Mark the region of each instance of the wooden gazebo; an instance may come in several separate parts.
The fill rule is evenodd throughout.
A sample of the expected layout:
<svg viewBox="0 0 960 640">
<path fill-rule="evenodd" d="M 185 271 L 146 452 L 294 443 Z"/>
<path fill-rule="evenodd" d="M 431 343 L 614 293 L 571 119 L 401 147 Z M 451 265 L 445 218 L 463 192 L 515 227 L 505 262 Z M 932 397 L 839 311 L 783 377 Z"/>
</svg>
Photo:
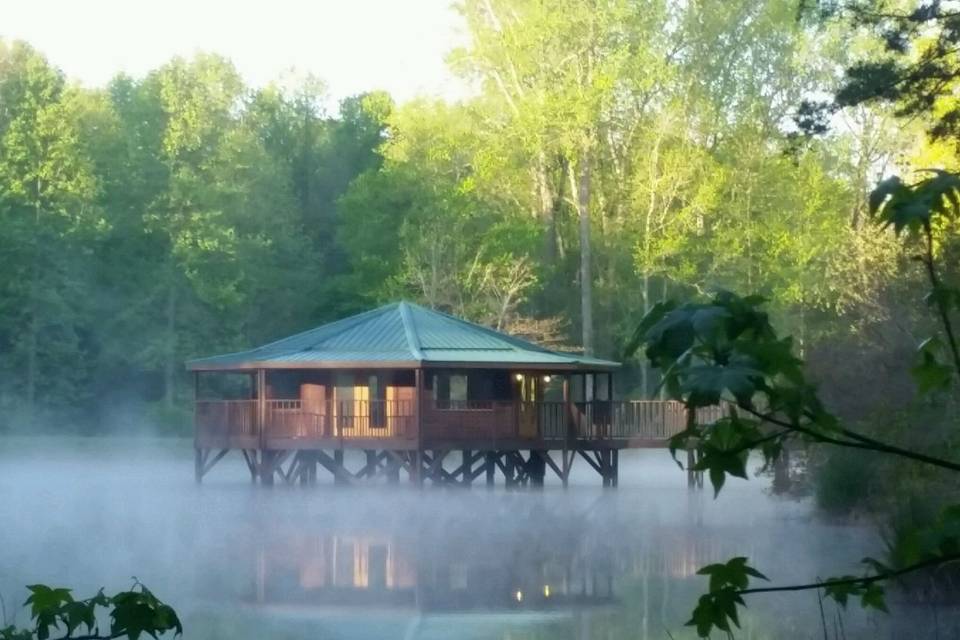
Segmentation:
<svg viewBox="0 0 960 640">
<path fill-rule="evenodd" d="M 605 485 L 616 485 L 619 450 L 626 447 L 659 446 L 683 426 L 684 418 L 679 404 L 654 401 L 615 401 L 613 373 L 619 366 L 617 362 L 555 351 L 415 304 L 400 302 L 328 324 L 250 350 L 192 360 L 186 365 L 196 376 L 195 441 L 198 481 L 231 450 L 240 450 L 254 479 L 270 484 L 276 475 L 286 481 L 314 482 L 319 467 L 329 470 L 339 483 L 382 477 L 396 482 L 402 469 L 413 482 L 470 482 L 482 474 L 492 484 L 499 468 L 508 483 L 541 483 L 546 469 L 552 468 L 565 484 L 577 453 L 600 473 Z M 344 450 L 362 451 L 360 470 L 350 472 Z M 443 462 L 452 451 L 460 452 L 458 467 L 446 469 Z"/>
</svg>

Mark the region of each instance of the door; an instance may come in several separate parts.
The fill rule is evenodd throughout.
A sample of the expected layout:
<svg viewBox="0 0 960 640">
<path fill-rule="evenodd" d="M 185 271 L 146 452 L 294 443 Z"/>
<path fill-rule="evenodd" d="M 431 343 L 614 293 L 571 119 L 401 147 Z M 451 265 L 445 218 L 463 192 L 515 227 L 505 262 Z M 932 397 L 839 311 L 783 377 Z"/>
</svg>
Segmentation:
<svg viewBox="0 0 960 640">
<path fill-rule="evenodd" d="M 519 436 L 523 438 L 535 438 L 538 434 L 538 414 L 537 405 L 539 390 L 538 378 L 534 375 L 517 374 L 516 379 L 518 384 L 519 412 Z"/>
</svg>

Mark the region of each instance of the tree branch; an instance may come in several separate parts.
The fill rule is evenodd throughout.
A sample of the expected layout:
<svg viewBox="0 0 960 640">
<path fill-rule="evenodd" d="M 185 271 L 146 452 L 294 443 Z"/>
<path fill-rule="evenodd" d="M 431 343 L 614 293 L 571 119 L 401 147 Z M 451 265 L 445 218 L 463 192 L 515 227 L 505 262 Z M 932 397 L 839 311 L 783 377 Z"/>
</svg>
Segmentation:
<svg viewBox="0 0 960 640">
<path fill-rule="evenodd" d="M 926 267 L 927 273 L 933 289 L 933 296 L 948 342 L 954 361 L 954 366 L 959 377 L 960 375 L 960 352 L 948 310 L 941 295 L 942 285 L 935 266 L 933 252 L 933 241 L 932 230 L 929 220 L 923 224 L 926 238 L 926 255 L 923 261 Z"/>
<path fill-rule="evenodd" d="M 868 450 L 896 455 L 942 468 L 960 472 L 960 463 L 949 461 L 898 447 L 872 439 L 847 429 L 840 429 L 838 432 L 856 441 L 843 440 L 835 438 L 801 425 L 796 425 L 767 414 L 763 414 L 749 407 L 741 406 L 741 408 L 762 420 L 808 436 L 819 442 L 833 444 L 839 446 Z"/>
<path fill-rule="evenodd" d="M 928 559 L 893 571 L 856 578 L 845 578 L 795 585 L 789 585 L 777 587 L 762 587 L 739 590 L 735 593 L 741 595 L 777 592 L 799 591 L 817 589 L 833 586 L 854 585 L 866 585 L 899 577 L 906 574 L 960 560 L 960 554 L 949 554 Z"/>
</svg>

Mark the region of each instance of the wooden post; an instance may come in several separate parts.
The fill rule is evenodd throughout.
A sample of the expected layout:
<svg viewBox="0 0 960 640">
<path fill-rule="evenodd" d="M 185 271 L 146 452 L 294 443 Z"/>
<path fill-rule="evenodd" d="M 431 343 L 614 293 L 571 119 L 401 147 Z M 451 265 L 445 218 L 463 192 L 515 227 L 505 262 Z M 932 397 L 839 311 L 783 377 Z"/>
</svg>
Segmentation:
<svg viewBox="0 0 960 640">
<path fill-rule="evenodd" d="M 391 484 L 399 484 L 400 470 L 401 465 L 393 455 L 389 455 L 387 461 L 388 468 L 387 471 L 387 481 Z"/>
<path fill-rule="evenodd" d="M 527 463 L 527 473 L 530 479 L 531 486 L 539 488 L 543 487 L 544 481 L 546 462 L 540 451 L 532 450 L 531 449 Z"/>
<path fill-rule="evenodd" d="M 256 394 L 257 402 L 257 425 L 261 450 L 265 447 L 266 417 L 266 369 L 257 369 L 257 390 Z"/>
<path fill-rule="evenodd" d="M 612 372 L 607 372 L 607 401 L 608 406 L 607 417 L 607 422 L 608 436 L 614 436 L 613 389 L 613 379 Z"/>
<path fill-rule="evenodd" d="M 488 488 L 494 486 L 495 481 L 496 459 L 496 454 L 493 452 L 487 452 L 485 455 L 485 463 L 486 485 Z"/>
<path fill-rule="evenodd" d="M 197 418 L 197 402 L 199 399 L 199 372 L 194 372 L 194 432 L 195 436 L 194 440 L 195 454 L 195 480 L 198 484 L 202 481 L 203 469 L 203 464 L 202 453 L 199 444 L 199 428 Z"/>
<path fill-rule="evenodd" d="M 611 487 L 617 487 L 619 478 L 619 449 L 613 449 L 611 453 L 612 454 L 611 483 Z"/>
<path fill-rule="evenodd" d="M 274 466 L 277 455 L 277 452 L 265 450 L 261 450 L 260 479 L 262 485 L 271 486 L 274 484 Z"/>
<path fill-rule="evenodd" d="M 318 462 L 316 453 L 311 452 L 309 455 L 308 480 L 308 483 L 312 486 L 317 484 L 317 472 Z"/>
<path fill-rule="evenodd" d="M 472 451 L 468 449 L 464 449 L 461 453 L 462 461 L 461 460 L 462 484 L 469 487 L 472 483 L 472 470 L 473 466 Z"/>
<path fill-rule="evenodd" d="M 574 409 L 571 400 L 570 375 L 568 374 L 563 377 L 563 388 L 562 388 L 564 407 L 564 446 L 562 452 L 562 484 L 564 488 L 568 488 L 569 466 L 572 461 L 572 457 L 567 453 L 572 449 L 571 445 L 575 446 L 574 415 Z"/>
<path fill-rule="evenodd" d="M 423 439 L 422 416 L 423 386 L 423 369 L 418 367 L 415 371 L 415 400 L 414 404 L 415 414 L 415 422 L 417 433 L 417 448 L 412 460 L 411 471 L 411 481 L 418 486 L 422 486 L 423 481 L 422 464 Z"/>
<path fill-rule="evenodd" d="M 200 372 L 195 370 L 194 375 L 194 423 L 195 445 L 197 445 L 199 433 L 198 432 L 197 409 L 197 404 L 200 398 Z"/>
<path fill-rule="evenodd" d="M 338 470 L 343 470 L 344 454 L 343 449 L 335 449 L 334 452 L 334 459 L 335 465 Z M 334 475 L 334 483 L 338 485 L 344 484 L 346 483 L 340 473 Z"/>
</svg>

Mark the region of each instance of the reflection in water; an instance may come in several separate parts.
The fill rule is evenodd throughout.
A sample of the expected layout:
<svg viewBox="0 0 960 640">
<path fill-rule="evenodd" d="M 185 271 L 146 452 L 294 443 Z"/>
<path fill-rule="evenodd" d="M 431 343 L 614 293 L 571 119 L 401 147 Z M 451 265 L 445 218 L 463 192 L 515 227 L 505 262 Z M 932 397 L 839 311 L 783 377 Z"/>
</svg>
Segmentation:
<svg viewBox="0 0 960 640">
<path fill-rule="evenodd" d="M 0 440 L 0 591 L 7 603 L 25 600 L 23 585 L 38 582 L 71 585 L 82 595 L 102 585 L 111 590 L 124 587 L 134 574 L 183 613 L 188 639 L 513 640 L 631 640 L 692 637 L 682 626 L 706 581 L 694 571 L 708 563 L 746 554 L 777 583 L 857 570 L 858 558 L 877 552 L 879 542 L 867 530 L 818 522 L 805 504 L 774 499 L 762 492 L 762 482 L 733 483 L 716 502 L 708 493 L 689 492 L 667 453 L 653 450 L 622 460 L 620 489 L 604 492 L 588 474 L 567 491 L 549 486 L 539 492 L 392 488 L 252 488 L 240 468 L 198 488 L 192 481 L 189 445 L 152 444 L 137 451 L 128 444 L 80 440 L 64 448 L 33 440 L 14 445 Z M 751 598 L 742 638 L 823 638 L 815 595 Z M 896 617 L 864 616 L 855 609 L 843 615 L 845 638 L 928 638 L 934 614 L 924 609 Z M 942 610 L 936 614 L 941 638 L 957 637 Z"/>
<path fill-rule="evenodd" d="M 716 535 L 715 531 L 698 524 L 699 514 L 670 523 L 651 521 L 639 529 L 634 505 L 615 494 L 592 491 L 584 495 L 557 493 L 449 492 L 435 493 L 399 492 L 392 501 L 366 491 L 348 496 L 343 491 L 322 495 L 328 509 L 310 518 L 299 512 L 250 522 L 234 544 L 246 545 L 238 554 L 250 558 L 240 602 L 282 618 L 348 616 L 341 624 L 350 637 L 361 637 L 370 611 L 417 618 L 419 635 L 404 637 L 425 637 L 424 620 L 445 620 L 435 616 L 484 613 L 484 625 L 495 623 L 499 631 L 477 637 L 508 638 L 517 625 L 527 627 L 529 620 L 516 614 L 550 614 L 552 618 L 538 618 L 546 637 L 592 638 L 603 627 L 603 638 L 661 638 L 663 629 L 678 627 L 700 579 L 693 576 L 699 567 L 740 553 L 753 554 L 754 548 Z M 366 503 L 367 511 L 344 520 L 341 506 L 352 501 Z M 285 497 L 310 496 L 297 490 Z M 678 602 L 670 602 L 674 592 L 683 596 Z M 470 628 L 477 628 L 479 618 L 473 617 Z M 227 584 L 209 590 L 223 593 Z M 686 499 L 677 508 L 689 509 Z"/>
<path fill-rule="evenodd" d="M 504 541 L 493 535 L 474 538 L 467 554 L 446 544 L 446 540 L 408 539 L 375 533 L 311 533 L 298 532 L 266 541 L 256 552 L 255 601 L 261 604 L 285 604 L 407 607 L 423 612 L 478 610 L 536 610 L 607 604 L 613 602 L 613 566 L 609 553 L 585 554 L 581 548 L 565 548 L 563 539 L 544 545 L 531 540 Z M 528 553 L 503 553 L 517 544 Z"/>
</svg>

